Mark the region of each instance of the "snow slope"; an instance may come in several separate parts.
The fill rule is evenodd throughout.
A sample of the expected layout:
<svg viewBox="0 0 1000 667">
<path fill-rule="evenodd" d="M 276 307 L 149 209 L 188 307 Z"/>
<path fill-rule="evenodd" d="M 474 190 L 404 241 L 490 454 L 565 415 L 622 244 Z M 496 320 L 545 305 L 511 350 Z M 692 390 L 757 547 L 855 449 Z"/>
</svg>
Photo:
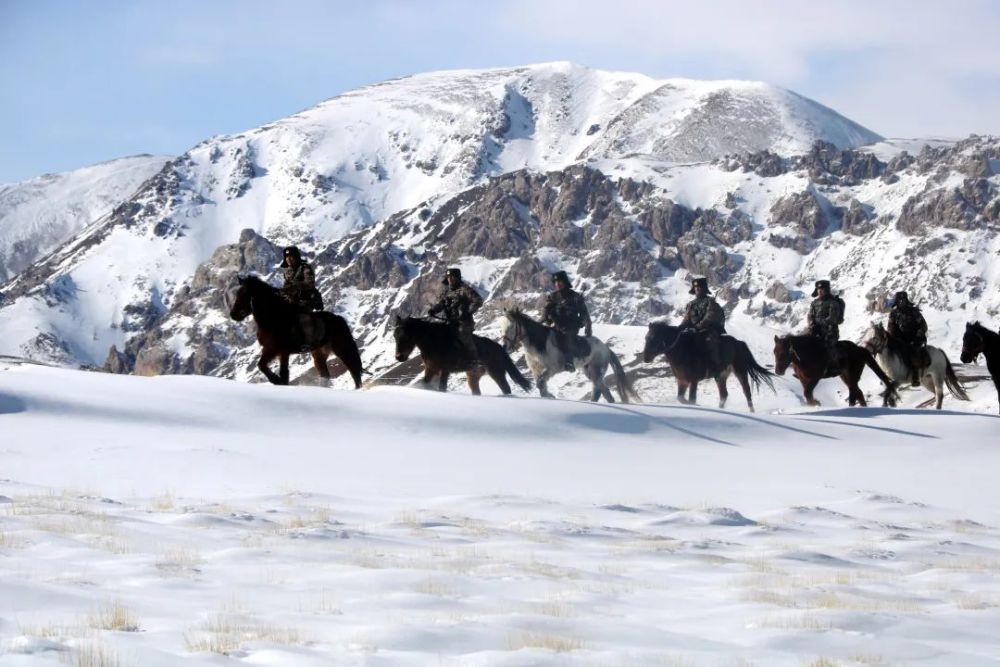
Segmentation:
<svg viewBox="0 0 1000 667">
<path fill-rule="evenodd" d="M 102 656 L 112 664 L 422 665 L 627 664 L 710 665 L 991 665 L 1000 655 L 1000 510 L 995 474 L 1000 459 L 996 416 L 956 412 L 831 409 L 758 416 L 665 404 L 617 406 L 525 398 L 477 397 L 394 388 L 357 392 L 242 384 L 204 377 L 141 378 L 16 365 L 0 373 L 3 471 L 0 481 L 0 664 L 55 665 Z M 995 399 L 980 390 L 977 407 Z"/>
<path fill-rule="evenodd" d="M 89 224 L 108 214 L 114 206 L 129 198 L 143 183 L 161 169 L 168 158 L 161 156 L 142 155 L 119 159 L 60 174 L 48 174 L 19 183 L 0 185 L 0 284 L 11 279 L 38 259 L 80 232 Z"/>
</svg>

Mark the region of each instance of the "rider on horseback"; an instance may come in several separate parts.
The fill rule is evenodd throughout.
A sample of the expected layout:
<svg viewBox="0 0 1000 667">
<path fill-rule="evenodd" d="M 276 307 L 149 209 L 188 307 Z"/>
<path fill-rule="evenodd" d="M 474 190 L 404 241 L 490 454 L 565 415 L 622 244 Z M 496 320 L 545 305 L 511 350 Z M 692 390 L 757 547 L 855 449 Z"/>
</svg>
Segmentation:
<svg viewBox="0 0 1000 667">
<path fill-rule="evenodd" d="M 307 312 L 323 309 L 322 297 L 315 286 L 315 273 L 313 267 L 302 259 L 301 252 L 296 246 L 289 246 L 284 249 L 283 256 L 283 261 L 280 266 L 283 270 L 284 284 L 281 290 L 281 294 L 286 300 L 295 305 L 303 312 Z"/>
<path fill-rule="evenodd" d="M 470 367 L 481 366 L 474 336 L 474 326 L 473 314 L 480 309 L 483 303 L 482 298 L 474 288 L 462 280 L 461 271 L 457 268 L 449 268 L 443 282 L 445 286 L 440 298 L 429 310 L 429 315 L 434 316 L 443 311 L 445 322 L 453 327 L 458 339 L 470 361 Z"/>
<path fill-rule="evenodd" d="M 808 314 L 808 333 L 821 339 L 825 345 L 828 357 L 828 372 L 840 368 L 840 355 L 838 350 L 839 332 L 839 326 L 844 320 L 845 305 L 843 299 L 832 294 L 829 280 L 817 280 L 812 294 L 814 298 Z"/>
<path fill-rule="evenodd" d="M 295 246 L 287 246 L 283 252 L 283 260 L 280 266 L 283 270 L 284 284 L 279 294 L 299 311 L 298 326 L 292 330 L 290 344 L 302 353 L 309 352 L 313 347 L 314 340 L 323 335 L 317 328 L 318 324 L 309 313 L 323 310 L 323 301 L 321 295 L 315 286 L 315 273 L 313 267 L 302 259 L 300 250 Z"/>
<path fill-rule="evenodd" d="M 702 335 L 713 372 L 721 371 L 720 336 L 725 333 L 725 312 L 708 290 L 707 278 L 693 278 L 689 292 L 696 297 L 686 305 L 685 314 L 680 326 L 683 329 L 693 329 Z"/>
<path fill-rule="evenodd" d="M 592 323 L 583 296 L 572 289 L 570 281 L 565 271 L 557 271 L 552 276 L 552 281 L 556 289 L 548 295 L 543 312 L 543 324 L 552 326 L 558 333 L 557 344 L 565 359 L 566 370 L 573 370 L 573 359 L 577 356 L 584 356 L 589 352 L 577 340 L 579 329 L 584 326 L 586 336 L 592 336 Z"/>
<path fill-rule="evenodd" d="M 920 383 L 920 369 L 928 365 L 929 361 L 926 350 L 927 338 L 927 324 L 918 307 L 910 302 L 906 291 L 899 291 L 894 296 L 893 305 L 888 318 L 887 333 L 905 345 L 909 352 L 909 357 L 906 361 L 910 367 L 912 384 L 917 387 Z"/>
</svg>

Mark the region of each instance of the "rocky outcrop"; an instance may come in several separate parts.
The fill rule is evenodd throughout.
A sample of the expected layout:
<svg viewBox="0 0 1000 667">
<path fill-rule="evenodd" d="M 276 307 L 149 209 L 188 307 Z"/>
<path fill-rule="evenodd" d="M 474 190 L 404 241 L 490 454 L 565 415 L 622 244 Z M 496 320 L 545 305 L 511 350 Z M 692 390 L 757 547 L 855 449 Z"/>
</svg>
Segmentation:
<svg viewBox="0 0 1000 667">
<path fill-rule="evenodd" d="M 779 199 L 770 209 L 770 225 L 789 227 L 803 236 L 813 239 L 819 238 L 829 232 L 835 226 L 835 221 L 830 219 L 827 213 L 830 204 L 811 187 L 809 190 Z"/>
<path fill-rule="evenodd" d="M 1000 223 L 1000 203 L 997 186 L 982 177 L 974 179 L 965 179 L 960 187 L 934 189 L 909 198 L 904 204 L 897 222 L 897 228 L 909 235 L 917 235 L 934 228 L 943 228 L 963 230 L 977 229 L 985 225 Z"/>
</svg>

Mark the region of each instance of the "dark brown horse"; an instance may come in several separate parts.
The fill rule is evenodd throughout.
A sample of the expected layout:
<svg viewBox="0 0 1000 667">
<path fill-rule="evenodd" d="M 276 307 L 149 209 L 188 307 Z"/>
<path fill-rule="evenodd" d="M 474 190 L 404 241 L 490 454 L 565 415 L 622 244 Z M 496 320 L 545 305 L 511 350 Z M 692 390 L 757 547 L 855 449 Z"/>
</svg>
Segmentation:
<svg viewBox="0 0 1000 667">
<path fill-rule="evenodd" d="M 734 337 L 726 335 L 720 337 L 720 358 L 722 368 L 713 373 L 709 367 L 705 344 L 698 333 L 660 322 L 649 324 L 643 354 L 644 361 L 649 364 L 660 354 L 664 355 L 670 365 L 677 383 L 679 403 L 697 404 L 697 385 L 701 380 L 714 379 L 719 390 L 719 407 L 724 408 L 728 398 L 727 380 L 730 374 L 735 374 L 742 388 L 750 411 L 754 411 L 750 383 L 758 392 L 762 382 L 774 391 L 771 372 L 757 363 L 747 345 Z"/>
<path fill-rule="evenodd" d="M 971 363 L 977 360 L 980 354 L 984 355 L 988 369 L 998 393 L 998 400 L 1000 400 L 1000 335 L 983 326 L 978 321 L 973 323 L 967 323 L 960 358 L 963 363 Z"/>
<path fill-rule="evenodd" d="M 810 406 L 821 405 L 813 396 L 813 391 L 821 379 L 839 376 L 849 389 L 848 401 L 850 406 L 856 405 L 867 406 L 867 402 L 858 382 L 866 366 L 872 369 L 887 388 L 883 393 L 883 406 L 895 407 L 898 397 L 895 383 L 881 369 L 870 352 L 852 342 L 843 340 L 837 342 L 843 364 L 841 368 L 832 372 L 827 372 L 827 352 L 823 341 L 817 337 L 809 335 L 790 335 L 774 338 L 775 372 L 782 376 L 790 366 L 802 385 L 806 403 Z"/>
<path fill-rule="evenodd" d="M 231 299 L 230 316 L 239 322 L 252 314 L 257 325 L 257 339 L 263 349 L 257 367 L 273 384 L 285 385 L 289 383 L 289 355 L 303 352 L 303 348 L 310 352 L 317 372 L 328 383 L 330 376 L 327 361 L 331 354 L 337 356 L 349 371 L 357 389 L 361 386 L 362 364 L 357 344 L 344 318 L 328 312 L 302 313 L 279 294 L 278 290 L 255 276 L 238 277 L 239 288 Z M 280 358 L 279 375 L 270 370 L 269 365 L 275 358 Z"/>
<path fill-rule="evenodd" d="M 474 336 L 481 366 L 471 369 L 470 362 L 453 328 L 445 323 L 412 317 L 402 318 L 396 315 L 393 332 L 396 344 L 396 359 L 401 362 L 406 361 L 415 348 L 419 349 L 424 367 L 423 384 L 428 385 L 437 376 L 439 391 L 446 391 L 449 374 L 457 372 L 465 372 L 470 390 L 475 395 L 481 395 L 479 381 L 484 374 L 488 374 L 506 396 L 512 392 L 506 378 L 507 374 L 520 387 L 526 391 L 531 390 L 531 382 L 520 371 L 509 356 L 498 343 L 483 337 Z"/>
</svg>

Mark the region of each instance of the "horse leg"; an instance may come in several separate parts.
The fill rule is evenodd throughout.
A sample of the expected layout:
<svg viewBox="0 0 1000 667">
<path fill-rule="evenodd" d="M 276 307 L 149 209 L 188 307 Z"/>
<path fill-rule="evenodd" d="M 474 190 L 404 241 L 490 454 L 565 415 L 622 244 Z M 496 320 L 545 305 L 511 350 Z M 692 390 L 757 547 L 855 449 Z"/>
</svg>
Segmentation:
<svg viewBox="0 0 1000 667">
<path fill-rule="evenodd" d="M 289 363 L 289 354 L 285 353 L 280 355 L 279 360 L 279 372 L 282 385 L 288 385 L 290 380 Z"/>
<path fill-rule="evenodd" d="M 698 381 L 692 381 L 689 387 L 689 398 L 688 403 L 692 405 L 697 405 L 697 393 Z"/>
<path fill-rule="evenodd" d="M 802 381 L 804 391 L 804 395 L 806 400 L 806 404 L 812 407 L 818 407 L 821 405 L 819 401 L 814 398 L 813 391 L 819 382 L 819 378 L 811 378 L 811 377 Z"/>
<path fill-rule="evenodd" d="M 740 384 L 747 402 L 750 412 L 756 412 L 753 404 L 751 388 L 746 371 L 742 369 L 735 374 Z"/>
<path fill-rule="evenodd" d="M 936 400 L 936 409 L 941 411 L 945 392 L 943 374 L 930 374 L 933 384 L 933 389 Z"/>
<path fill-rule="evenodd" d="M 323 386 L 329 387 L 331 378 L 327 361 L 330 353 L 328 348 L 319 348 L 311 353 L 315 368 L 319 375 Z"/>
<path fill-rule="evenodd" d="M 541 396 L 547 398 L 555 398 L 549 391 L 547 387 L 547 382 L 549 375 L 549 371 L 545 370 L 536 377 L 536 385 Z"/>
<path fill-rule="evenodd" d="M 277 356 L 277 354 L 269 350 L 262 350 L 262 353 L 257 365 L 258 370 L 262 372 L 272 384 L 278 385 L 282 384 L 281 379 L 277 374 L 270 370 L 269 365 Z"/>
<path fill-rule="evenodd" d="M 473 395 L 481 395 L 480 383 L 479 382 L 482 374 L 479 372 L 474 370 L 466 371 L 467 383 Z"/>
<path fill-rule="evenodd" d="M 721 374 L 715 377 L 715 382 L 716 382 L 719 394 L 719 408 L 723 409 L 728 399 L 727 377 Z"/>
<path fill-rule="evenodd" d="M 688 388 L 687 384 L 678 379 L 677 382 L 677 398 L 679 403 L 687 405 L 688 401 L 685 395 Z"/>
<path fill-rule="evenodd" d="M 447 384 L 450 374 L 447 372 L 442 370 L 439 380 L 438 390 L 442 392 L 447 392 Z"/>
<path fill-rule="evenodd" d="M 434 368 L 430 366 L 426 366 L 424 371 L 424 375 L 422 379 L 422 383 L 425 389 L 429 389 L 431 386 L 431 382 L 433 378 L 437 375 L 438 371 Z"/>
</svg>

